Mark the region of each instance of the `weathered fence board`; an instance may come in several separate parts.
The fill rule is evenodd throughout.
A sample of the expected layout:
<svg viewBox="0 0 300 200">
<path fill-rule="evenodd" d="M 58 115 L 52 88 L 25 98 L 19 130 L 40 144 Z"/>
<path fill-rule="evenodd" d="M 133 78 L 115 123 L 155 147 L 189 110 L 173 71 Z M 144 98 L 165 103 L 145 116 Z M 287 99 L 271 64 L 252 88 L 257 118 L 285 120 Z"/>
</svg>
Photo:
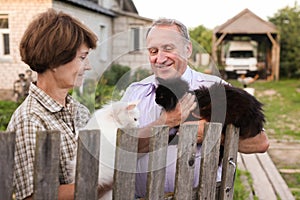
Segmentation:
<svg viewBox="0 0 300 200">
<path fill-rule="evenodd" d="M 80 131 L 79 134 L 78 141 L 77 160 L 76 173 L 75 196 L 75 200 L 89 199 L 90 200 L 98 200 L 98 193 L 97 189 L 98 183 L 99 163 L 100 141 L 100 130 L 87 130 L 85 131 Z"/>
<path fill-rule="evenodd" d="M 181 126 L 180 125 L 179 134 L 177 160 L 176 170 L 175 189 L 174 195 L 178 199 L 192 199 L 193 193 L 192 194 L 193 188 L 194 176 L 196 148 L 197 148 L 197 136 L 198 126 L 192 125 L 185 125 Z"/>
<path fill-rule="evenodd" d="M 60 133 L 57 131 L 44 131 L 36 133 L 36 147 L 34 165 L 34 189 L 33 200 L 53 200 L 58 199 L 59 175 L 58 177 L 59 172 L 60 140 Z"/>
<path fill-rule="evenodd" d="M 222 182 L 220 192 L 220 199 L 223 200 L 229 200 L 233 199 L 234 189 L 234 182 L 236 169 L 237 157 L 238 147 L 239 133 L 239 129 L 233 126 L 234 125 L 228 125 L 226 131 L 224 145 L 226 147 L 228 147 L 224 149 L 223 165 L 222 163 L 223 168 L 222 173 Z"/>
<path fill-rule="evenodd" d="M 164 197 L 165 170 L 166 162 L 167 150 L 168 144 L 169 128 L 164 126 L 160 126 L 156 127 L 152 127 L 152 136 L 150 140 L 149 155 L 148 171 L 147 182 L 147 192 L 146 199 L 163 199 Z"/>
<path fill-rule="evenodd" d="M 117 144 L 115 160 L 115 171 L 114 178 L 113 195 L 113 199 L 124 200 L 130 199 L 134 199 L 135 191 L 135 181 L 137 157 L 137 150 L 138 144 L 137 129 L 130 129 L 120 130 L 119 128 L 118 133 Z"/>
<path fill-rule="evenodd" d="M 15 133 L 11 132 L 0 132 L 0 184 L 0 197 L 4 199 L 10 199 L 12 198 L 13 190 L 13 177 L 14 159 L 15 138 Z"/>
<path fill-rule="evenodd" d="M 204 129 L 204 138 L 202 143 L 201 152 L 201 165 L 200 170 L 199 187 L 198 196 L 199 200 L 214 199 L 216 194 L 217 174 L 218 165 L 219 160 L 220 144 L 221 139 L 222 123 L 206 123 Z"/>
</svg>

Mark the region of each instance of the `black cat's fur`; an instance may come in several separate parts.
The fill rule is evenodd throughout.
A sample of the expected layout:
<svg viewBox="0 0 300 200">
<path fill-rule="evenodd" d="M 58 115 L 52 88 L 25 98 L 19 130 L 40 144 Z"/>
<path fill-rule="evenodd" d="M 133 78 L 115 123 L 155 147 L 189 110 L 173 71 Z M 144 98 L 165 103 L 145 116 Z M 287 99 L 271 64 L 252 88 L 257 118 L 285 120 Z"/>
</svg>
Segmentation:
<svg viewBox="0 0 300 200">
<path fill-rule="evenodd" d="M 234 87 L 227 84 L 215 83 L 210 87 L 202 86 L 193 91 L 189 91 L 189 86 L 187 82 L 179 78 L 169 79 L 165 80 L 157 77 L 159 84 L 156 90 L 156 103 L 162 106 L 167 112 L 175 109 L 177 102 L 185 93 L 190 92 L 195 94 L 198 104 L 198 108 L 193 111 L 193 114 L 186 120 L 188 121 L 204 119 L 210 122 L 219 122 L 223 123 L 223 134 L 227 124 L 232 124 L 240 129 L 240 138 L 246 138 L 253 137 L 260 133 L 265 122 L 265 117 L 262 108 L 263 104 L 259 102 L 256 98 L 241 88 Z M 199 116 L 199 118 L 195 118 L 194 116 Z"/>
</svg>

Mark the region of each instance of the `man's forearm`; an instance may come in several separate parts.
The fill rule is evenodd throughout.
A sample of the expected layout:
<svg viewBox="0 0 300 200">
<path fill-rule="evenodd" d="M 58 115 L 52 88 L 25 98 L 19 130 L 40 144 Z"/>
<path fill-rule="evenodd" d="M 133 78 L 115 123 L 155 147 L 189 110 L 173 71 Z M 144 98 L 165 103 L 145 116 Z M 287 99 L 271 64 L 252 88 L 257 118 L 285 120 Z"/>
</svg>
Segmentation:
<svg viewBox="0 0 300 200">
<path fill-rule="evenodd" d="M 253 153 L 263 153 L 267 151 L 269 147 L 269 141 L 267 136 L 265 132 L 263 131 L 254 137 L 244 139 L 240 139 L 239 142 L 239 152 L 248 154 Z"/>
<path fill-rule="evenodd" d="M 74 196 L 75 186 L 74 184 L 63 184 L 65 185 L 61 185 L 59 186 L 58 195 L 58 200 L 74 200 Z M 25 198 L 24 200 L 31 200 L 33 199 L 33 195 L 30 196 Z"/>
<path fill-rule="evenodd" d="M 72 200 L 74 199 L 75 189 L 75 184 L 63 184 L 65 185 L 60 185 L 59 188 L 58 196 L 58 200 Z"/>
</svg>

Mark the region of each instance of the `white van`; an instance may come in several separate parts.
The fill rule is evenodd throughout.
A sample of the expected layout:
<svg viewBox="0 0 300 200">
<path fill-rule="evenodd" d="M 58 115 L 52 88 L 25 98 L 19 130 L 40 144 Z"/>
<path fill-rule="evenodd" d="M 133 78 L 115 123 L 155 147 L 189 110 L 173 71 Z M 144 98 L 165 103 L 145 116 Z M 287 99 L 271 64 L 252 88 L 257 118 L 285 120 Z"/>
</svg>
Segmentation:
<svg viewBox="0 0 300 200">
<path fill-rule="evenodd" d="M 236 77 L 242 75 L 240 74 L 244 74 L 247 76 L 253 76 L 257 74 L 258 67 L 257 69 L 256 47 L 254 43 L 250 41 L 230 41 L 229 44 L 225 59 L 225 71 L 227 75 L 227 77 L 232 77 L 232 76 Z"/>
</svg>

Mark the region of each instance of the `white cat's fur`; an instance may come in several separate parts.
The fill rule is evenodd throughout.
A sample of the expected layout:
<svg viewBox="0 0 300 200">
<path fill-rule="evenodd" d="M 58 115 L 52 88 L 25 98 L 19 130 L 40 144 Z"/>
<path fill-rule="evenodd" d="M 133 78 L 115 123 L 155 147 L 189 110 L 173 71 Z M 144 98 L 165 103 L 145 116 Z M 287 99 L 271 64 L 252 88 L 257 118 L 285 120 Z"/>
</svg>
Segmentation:
<svg viewBox="0 0 300 200">
<path fill-rule="evenodd" d="M 134 102 L 130 103 L 118 101 L 119 102 L 113 102 L 104 106 L 100 109 L 95 111 L 91 118 L 85 127 L 84 130 L 100 129 L 101 133 L 100 152 L 99 165 L 99 169 L 98 184 L 101 186 L 106 185 L 112 183 L 113 179 L 114 169 L 115 155 L 116 137 L 118 128 L 133 128 L 138 126 L 139 111 L 136 106 L 138 102 Z M 99 199 L 103 200 L 112 200 L 112 189 Z M 75 178 L 75 170 L 76 160 L 71 165 L 72 174 L 73 174 Z"/>
</svg>

